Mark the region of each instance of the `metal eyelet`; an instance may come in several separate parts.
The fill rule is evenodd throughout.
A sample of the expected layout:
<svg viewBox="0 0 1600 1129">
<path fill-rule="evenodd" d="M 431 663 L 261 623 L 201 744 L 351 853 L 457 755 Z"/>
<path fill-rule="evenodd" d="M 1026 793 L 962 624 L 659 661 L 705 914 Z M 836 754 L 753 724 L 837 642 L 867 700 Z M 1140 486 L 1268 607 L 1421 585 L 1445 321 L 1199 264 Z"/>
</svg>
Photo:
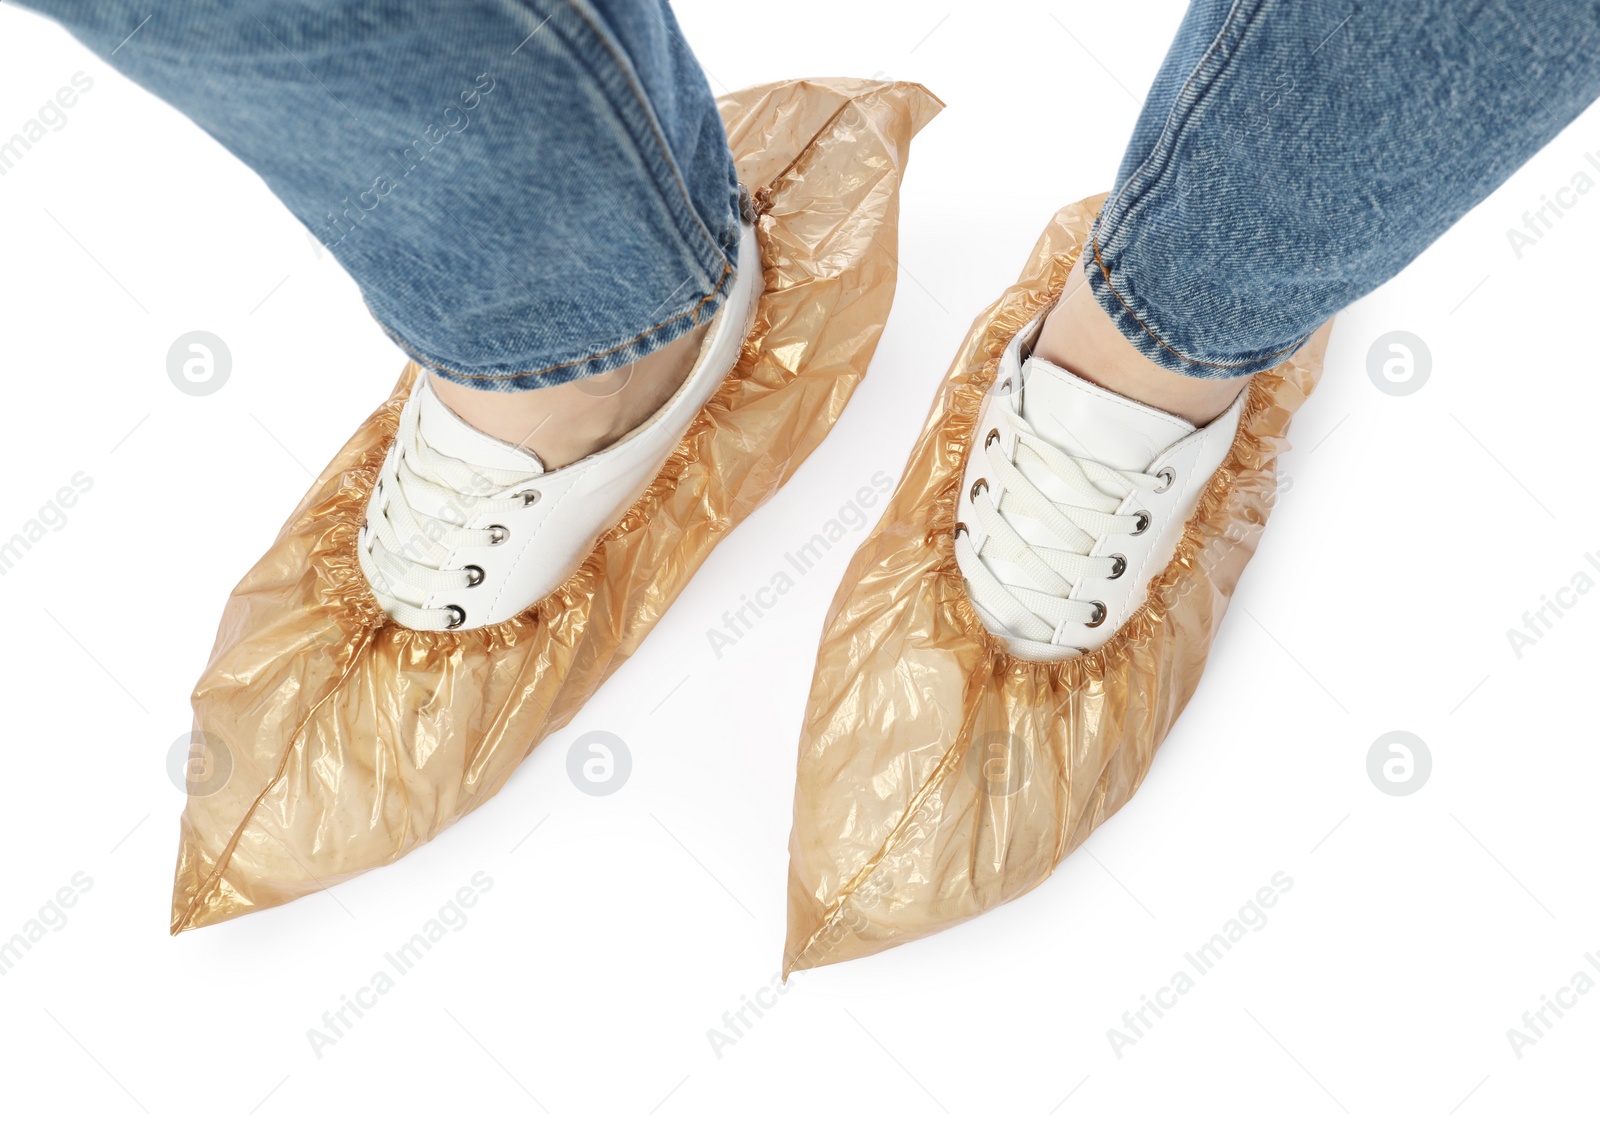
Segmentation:
<svg viewBox="0 0 1600 1129">
<path fill-rule="evenodd" d="M 1107 608 L 1103 603 L 1096 601 L 1092 605 L 1094 609 L 1093 617 L 1084 623 L 1087 628 L 1096 628 L 1102 625 L 1105 621 L 1107 617 Z"/>
<path fill-rule="evenodd" d="M 1165 493 L 1173 484 L 1175 480 L 1175 471 L 1170 467 L 1168 467 L 1156 472 L 1156 477 L 1163 479 L 1163 484 L 1153 491 L 1158 494 Z"/>
<path fill-rule="evenodd" d="M 971 535 L 965 523 L 957 522 L 954 527 L 952 535 L 953 539 L 965 533 Z"/>
<path fill-rule="evenodd" d="M 1000 433 L 997 428 L 991 430 L 985 440 L 983 449 L 987 450 L 991 445 L 1000 440 Z"/>
<path fill-rule="evenodd" d="M 464 571 L 468 573 L 467 585 L 469 588 L 479 586 L 485 578 L 485 572 L 480 566 L 474 565 L 466 565 Z"/>
<path fill-rule="evenodd" d="M 451 621 L 448 625 L 448 629 L 455 629 L 459 627 L 464 623 L 466 616 L 464 609 L 456 605 L 447 605 L 444 610 L 448 611 L 453 614 Z"/>
<path fill-rule="evenodd" d="M 969 500 L 975 502 L 981 489 L 987 492 L 988 486 L 986 479 L 979 477 L 973 484 L 969 492 Z"/>
<path fill-rule="evenodd" d="M 540 492 L 536 489 L 529 489 L 519 492 L 516 496 L 522 497 L 524 506 L 531 506 L 537 503 L 541 497 Z"/>
<path fill-rule="evenodd" d="M 505 527 L 501 525 L 492 525 L 486 528 L 490 535 L 492 545 L 496 545 L 504 543 L 509 537 L 509 530 Z"/>
<path fill-rule="evenodd" d="M 998 394 L 1010 394 L 1012 387 L 1012 380 L 1008 377 L 1000 384 L 997 390 Z"/>
<path fill-rule="evenodd" d="M 1112 554 L 1111 559 L 1113 562 L 1113 569 L 1108 578 L 1113 580 L 1119 578 L 1125 573 L 1127 566 L 1127 559 L 1121 554 Z"/>
<path fill-rule="evenodd" d="M 1131 535 L 1136 536 L 1141 535 L 1147 531 L 1151 524 L 1152 519 L 1150 514 L 1146 511 L 1141 510 L 1136 512 L 1133 516 L 1137 519 L 1137 524 Z"/>
</svg>

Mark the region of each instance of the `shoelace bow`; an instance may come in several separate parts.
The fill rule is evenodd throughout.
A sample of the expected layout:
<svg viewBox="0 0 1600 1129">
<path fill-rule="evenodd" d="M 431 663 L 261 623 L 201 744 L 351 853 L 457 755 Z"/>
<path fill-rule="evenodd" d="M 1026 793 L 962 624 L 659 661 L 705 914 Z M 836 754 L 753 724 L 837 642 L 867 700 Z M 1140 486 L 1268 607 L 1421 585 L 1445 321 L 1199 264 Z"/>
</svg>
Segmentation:
<svg viewBox="0 0 1600 1129">
<path fill-rule="evenodd" d="M 516 511 L 539 500 L 527 472 L 474 466 L 430 448 L 420 435 L 418 407 L 413 399 L 402 413 L 393 453 L 375 487 L 381 493 L 357 544 L 362 564 L 373 585 L 387 613 L 404 626 L 417 630 L 445 630 L 458 626 L 465 614 L 457 607 L 423 608 L 430 596 L 474 587 L 484 581 L 484 569 L 474 565 L 449 570 L 441 567 L 455 550 L 499 545 L 510 534 L 503 525 L 467 529 L 467 523 L 482 516 Z"/>
<path fill-rule="evenodd" d="M 1100 536 L 1142 533 L 1149 523 L 1148 514 L 1115 514 L 1126 498 L 1136 490 L 1162 491 L 1171 485 L 1171 477 L 1118 470 L 1096 461 L 1070 455 L 1043 438 L 1020 415 L 1001 404 L 1001 416 L 1017 436 L 1014 460 L 996 445 L 988 447 L 994 482 L 975 494 L 973 513 L 977 529 L 956 537 L 955 554 L 977 602 L 1000 619 L 1011 634 L 1039 644 L 1051 644 L 1062 625 L 1075 622 L 1094 627 L 1105 620 L 1106 610 L 1102 604 L 1069 598 L 1073 588 L 1080 579 L 1120 577 L 1127 563 L 1119 558 L 1090 556 Z M 1066 549 L 1031 544 L 1015 530 L 1009 519 L 1025 515 L 1042 524 Z M 1004 583 L 995 575 L 990 563 L 1003 561 L 1021 570 L 1031 580 L 1031 588 Z M 1063 500 L 1055 501 L 1041 489 L 1041 483 Z"/>
</svg>

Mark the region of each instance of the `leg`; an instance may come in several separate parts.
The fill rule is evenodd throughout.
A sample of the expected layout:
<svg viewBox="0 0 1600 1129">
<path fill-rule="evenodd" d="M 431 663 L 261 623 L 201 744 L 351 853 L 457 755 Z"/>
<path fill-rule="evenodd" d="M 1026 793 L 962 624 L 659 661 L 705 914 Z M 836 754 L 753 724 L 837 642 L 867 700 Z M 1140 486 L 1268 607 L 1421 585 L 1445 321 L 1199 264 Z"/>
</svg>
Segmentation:
<svg viewBox="0 0 1600 1129">
<path fill-rule="evenodd" d="M 481 429 L 517 444 L 551 415 L 535 449 L 554 467 L 605 446 L 653 413 L 685 377 L 705 325 L 732 288 L 739 233 L 738 185 L 712 95 L 666 3 L 613 0 L 491 0 L 449 5 L 383 0 L 312 5 L 257 1 L 175 0 L 154 13 L 124 0 L 91 5 L 25 0 L 58 20 L 107 61 L 181 110 L 252 167 L 356 279 L 374 316 L 402 349 L 440 377 L 440 397 Z M 526 392 L 595 376 L 610 377 L 584 395 L 485 398 L 472 391 Z"/>
<path fill-rule="evenodd" d="M 414 630 L 453 630 L 503 623 L 556 589 L 646 486 L 737 358 L 762 277 L 717 106 L 665 3 L 618 0 L 487 0 L 449 5 L 400 0 L 338 0 L 333 5 L 177 0 L 146 21 L 127 0 L 113 0 L 86 13 L 56 0 L 36 0 L 109 61 L 184 111 L 255 170 L 354 276 L 379 323 L 430 374 L 418 381 L 369 500 L 358 555 L 366 581 L 389 617 Z"/>
<path fill-rule="evenodd" d="M 1201 0 L 1191 6 L 1147 101 L 1073 291 L 1044 326 L 1037 354 L 1112 389 L 1204 424 L 1231 403 L 1240 379 L 1291 354 L 1330 316 L 1391 278 L 1600 95 L 1600 25 L 1586 7 L 1547 0 L 1524 4 L 1422 0 L 1411 4 L 1289 3 L 1278 0 Z M 1210 387 L 1168 375 L 1220 382 Z"/>
<path fill-rule="evenodd" d="M 1200 493 L 1226 455 L 1238 424 L 1248 377 L 1290 357 L 1334 314 L 1396 273 L 1600 95 L 1600 24 L 1571 4 L 1421 0 L 1413 4 L 1359 7 L 1347 0 L 1200 0 L 1191 7 L 1149 96 L 1117 179 L 1064 295 L 1017 357 L 1010 402 L 998 396 L 983 434 L 996 438 L 971 458 L 956 555 L 984 622 L 1026 658 L 1057 658 L 1102 646 L 1138 608 L 1150 580 L 1166 568 Z"/>
</svg>

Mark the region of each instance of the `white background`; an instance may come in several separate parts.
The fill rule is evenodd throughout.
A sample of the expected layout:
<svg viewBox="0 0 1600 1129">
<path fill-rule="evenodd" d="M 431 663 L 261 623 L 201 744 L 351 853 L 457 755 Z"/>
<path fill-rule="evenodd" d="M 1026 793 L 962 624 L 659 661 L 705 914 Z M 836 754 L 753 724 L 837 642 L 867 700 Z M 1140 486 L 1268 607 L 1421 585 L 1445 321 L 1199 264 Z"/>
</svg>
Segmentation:
<svg viewBox="0 0 1600 1129">
<path fill-rule="evenodd" d="M 1505 1034 L 1600 951 L 1594 655 L 1600 596 L 1586 596 L 1519 659 L 1506 633 L 1600 553 L 1594 498 L 1594 274 L 1600 195 L 1587 197 L 1518 260 L 1505 234 L 1600 149 L 1600 116 L 1591 111 L 1397 279 L 1351 309 L 1336 326 L 1324 385 L 1295 422 L 1287 492 L 1222 630 L 1204 683 L 1135 800 L 1037 892 L 978 921 L 871 959 L 805 974 L 720 1058 L 706 1035 L 778 970 L 796 737 L 820 624 L 857 533 L 719 661 L 706 631 L 881 470 L 896 476 L 968 321 L 1010 281 L 1052 210 L 1106 187 L 1183 5 L 1172 0 L 1109 4 L 695 3 L 679 9 L 718 91 L 803 74 L 887 75 L 923 81 L 950 105 L 914 144 L 904 199 L 901 291 L 871 374 L 833 434 L 781 495 L 729 538 L 632 662 L 479 813 L 401 863 L 298 903 L 171 940 L 166 925 L 180 795 L 165 766 L 225 598 L 325 461 L 391 385 L 402 359 L 365 315 L 354 286 L 250 172 L 174 113 L 34 15 L 0 7 L 0 134 L 8 136 L 79 69 L 95 80 L 68 118 L 2 178 L 6 389 L 0 463 L 0 541 L 81 470 L 94 486 L 1 583 L 7 735 L 0 834 L 0 937 L 10 936 L 79 871 L 94 887 L 0 982 L 0 1116 L 14 1123 L 219 1125 L 658 1122 L 664 1125 L 965 1122 L 1159 1123 L 1481 1125 L 1593 1119 L 1600 991 L 1585 997 L 1518 1059 Z M 1106 1036 L 1279 870 L 1295 883 L 1267 920 L 1119 1059 Z M 319 1059 L 306 1036 L 478 871 L 494 882 L 468 919 Z M 235 358 L 229 385 L 206 398 L 180 394 L 165 373 L 168 345 L 193 328 L 220 334 Z M 585 796 L 567 778 L 567 748 L 591 729 L 618 734 L 633 752 L 632 778 L 611 797 Z M 1416 794 L 1396 799 L 1368 779 L 1368 748 L 1391 730 L 1414 732 L 1432 751 L 1432 774 Z M 1431 347 L 1432 378 L 1413 396 L 1387 395 L 1368 378 L 1368 347 L 1401 328 Z"/>
</svg>

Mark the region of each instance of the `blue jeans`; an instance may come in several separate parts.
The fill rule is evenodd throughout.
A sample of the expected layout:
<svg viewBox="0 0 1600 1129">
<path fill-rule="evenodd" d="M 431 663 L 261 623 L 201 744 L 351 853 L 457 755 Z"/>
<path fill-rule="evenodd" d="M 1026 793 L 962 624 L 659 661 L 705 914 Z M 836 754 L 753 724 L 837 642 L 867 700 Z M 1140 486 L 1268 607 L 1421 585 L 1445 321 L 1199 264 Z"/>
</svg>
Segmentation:
<svg viewBox="0 0 1600 1129">
<path fill-rule="evenodd" d="M 1258 372 L 1299 347 L 1326 319 L 1394 276 L 1600 95 L 1600 3 L 1578 0 L 1194 0 L 1145 103 L 1112 194 L 1096 224 L 1087 273 L 1093 295 L 1145 358 L 1188 376 L 1223 378 Z"/>
<path fill-rule="evenodd" d="M 58 18 L 93 50 L 190 116 L 254 168 L 353 275 L 378 321 L 416 360 L 459 382 L 500 389 L 543 387 L 618 367 L 686 332 L 714 311 L 730 285 L 740 206 L 731 159 L 709 89 L 664 0 L 166 0 L 153 14 L 129 0 L 22 0 Z M 1090 288 L 1142 354 L 1173 371 L 1204 378 L 1247 375 L 1294 350 L 1328 317 L 1389 279 L 1600 95 L 1600 5 L 1591 0 L 1194 0 L 1152 88 L 1091 245 Z"/>
<path fill-rule="evenodd" d="M 620 367 L 685 333 L 714 313 L 731 286 L 739 231 L 739 187 L 712 91 L 662 0 L 163 0 L 158 5 L 132 0 L 23 0 L 58 21 L 108 62 L 182 111 L 252 168 L 353 276 L 375 318 L 413 359 L 460 383 L 503 389 L 544 387 Z"/>
</svg>

